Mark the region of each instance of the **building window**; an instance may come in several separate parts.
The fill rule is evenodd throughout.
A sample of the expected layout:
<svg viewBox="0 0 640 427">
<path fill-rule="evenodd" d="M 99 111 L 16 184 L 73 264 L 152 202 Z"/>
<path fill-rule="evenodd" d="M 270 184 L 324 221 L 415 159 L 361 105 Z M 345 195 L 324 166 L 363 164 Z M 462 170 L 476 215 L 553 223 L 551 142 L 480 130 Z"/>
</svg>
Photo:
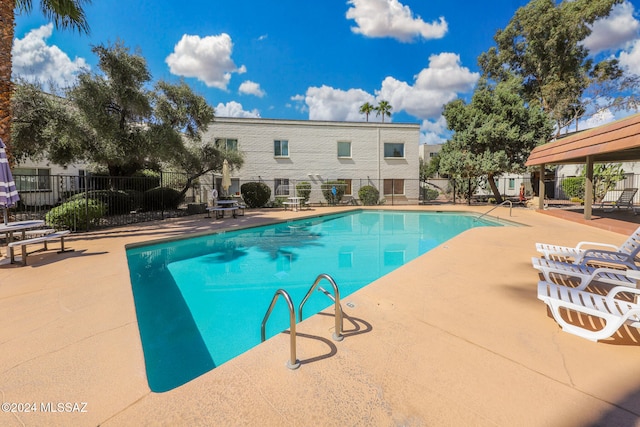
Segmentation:
<svg viewBox="0 0 640 427">
<path fill-rule="evenodd" d="M 238 142 L 237 139 L 227 138 L 216 138 L 215 141 L 215 145 L 220 149 L 228 151 L 237 151 Z"/>
<path fill-rule="evenodd" d="M 404 143 L 384 143 L 384 158 L 404 158 Z"/>
<path fill-rule="evenodd" d="M 515 179 L 513 178 L 509 178 L 508 182 L 508 186 L 509 190 L 514 190 L 515 188 Z"/>
<path fill-rule="evenodd" d="M 290 190 L 289 179 L 276 179 L 278 178 L 274 179 L 274 190 L 275 196 L 289 196 L 290 194 Z"/>
<path fill-rule="evenodd" d="M 344 195 L 348 195 L 348 196 L 352 195 L 352 181 L 353 180 L 349 179 L 338 178 L 338 181 L 343 181 L 345 186 L 345 188 Z"/>
<path fill-rule="evenodd" d="M 404 179 L 384 179 L 384 195 L 404 195 Z"/>
<path fill-rule="evenodd" d="M 432 158 L 436 157 L 438 153 L 432 152 L 430 154 L 429 152 L 429 157 Z"/>
<path fill-rule="evenodd" d="M 288 142 L 287 140 L 274 140 L 274 156 L 277 157 L 289 157 Z"/>
<path fill-rule="evenodd" d="M 15 184 L 18 191 L 51 191 L 50 169 L 30 168 L 16 168 L 13 172 Z"/>
<path fill-rule="evenodd" d="M 338 141 L 337 145 L 338 153 L 338 158 L 350 158 L 352 157 L 351 152 L 351 142 L 342 141 Z"/>
</svg>

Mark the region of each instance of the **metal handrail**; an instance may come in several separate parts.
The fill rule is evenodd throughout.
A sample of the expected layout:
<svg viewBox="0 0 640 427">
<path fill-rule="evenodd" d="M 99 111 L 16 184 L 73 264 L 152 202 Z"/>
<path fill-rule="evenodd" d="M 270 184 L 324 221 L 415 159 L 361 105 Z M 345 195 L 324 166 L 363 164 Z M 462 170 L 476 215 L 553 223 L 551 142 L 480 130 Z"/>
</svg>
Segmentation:
<svg viewBox="0 0 640 427">
<path fill-rule="evenodd" d="M 300 366 L 300 362 L 296 359 L 296 331 L 295 310 L 291 299 L 288 293 L 282 289 L 278 289 L 275 293 L 270 305 L 263 319 L 261 327 L 261 341 L 265 342 L 265 333 L 266 323 L 275 305 L 279 296 L 283 296 L 288 305 L 290 317 L 290 359 L 287 363 L 287 367 L 290 369 L 296 369 Z"/>
<path fill-rule="evenodd" d="M 303 306 L 322 279 L 326 279 L 333 287 L 335 297 L 331 297 L 322 287 L 323 292 L 327 295 L 335 302 L 335 331 L 332 336 L 335 341 L 342 341 L 344 337 L 342 334 L 343 329 L 342 320 L 343 320 L 342 311 L 340 303 L 340 295 L 338 287 L 333 278 L 327 274 L 324 273 L 319 275 L 303 299 L 299 307 L 298 312 L 299 321 L 302 321 L 302 314 Z"/>
<path fill-rule="evenodd" d="M 488 214 L 499 207 L 507 203 L 511 204 L 510 205 L 510 209 L 509 214 L 510 218 L 512 215 L 513 202 L 509 200 L 506 200 L 504 201 L 498 205 L 495 206 L 488 211 L 476 218 L 475 217 L 475 221 L 479 220 L 480 219 L 484 216 Z"/>
</svg>

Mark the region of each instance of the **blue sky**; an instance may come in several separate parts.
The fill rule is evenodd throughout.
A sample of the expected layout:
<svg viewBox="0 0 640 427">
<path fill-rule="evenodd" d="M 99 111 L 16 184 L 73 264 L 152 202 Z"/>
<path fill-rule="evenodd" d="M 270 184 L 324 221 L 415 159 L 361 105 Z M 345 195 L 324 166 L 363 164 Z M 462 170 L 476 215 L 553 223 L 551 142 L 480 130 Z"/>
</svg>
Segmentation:
<svg viewBox="0 0 640 427">
<path fill-rule="evenodd" d="M 442 143 L 447 138 L 446 125 L 441 115 L 443 104 L 457 98 L 469 99 L 479 75 L 477 56 L 492 47 L 495 31 L 506 26 L 516 10 L 529 2 L 522 0 L 494 0 L 490 2 L 440 0 L 330 0 L 316 1 L 284 0 L 273 1 L 237 0 L 228 2 L 139 0 L 133 1 L 96 0 L 85 9 L 91 30 L 90 36 L 56 29 L 40 14 L 37 2 L 31 15 L 16 16 L 13 76 L 43 82 L 54 82 L 62 88 L 72 83 L 80 69 L 100 70 L 90 47 L 122 40 L 132 51 L 138 50 L 146 59 L 154 80 L 185 81 L 215 107 L 217 116 L 352 121 L 364 121 L 357 109 L 365 102 L 389 101 L 393 108 L 391 121 L 421 123 L 421 143 Z M 640 26 L 635 9 L 640 0 L 626 1 L 615 8 L 609 19 L 595 24 L 592 36 L 586 43 L 599 56 L 616 56 L 630 72 L 640 74 Z M 589 119 L 583 127 L 610 121 L 621 114 L 604 111 L 598 117 Z M 373 114 L 369 121 L 381 120 Z"/>
</svg>

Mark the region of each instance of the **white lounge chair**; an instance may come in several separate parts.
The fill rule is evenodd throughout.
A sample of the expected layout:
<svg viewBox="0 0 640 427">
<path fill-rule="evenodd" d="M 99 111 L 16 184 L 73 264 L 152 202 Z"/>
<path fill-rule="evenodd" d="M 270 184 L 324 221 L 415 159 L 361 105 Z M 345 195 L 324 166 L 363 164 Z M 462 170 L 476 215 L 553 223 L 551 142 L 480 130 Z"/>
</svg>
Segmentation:
<svg viewBox="0 0 640 427">
<path fill-rule="evenodd" d="M 636 257 L 640 251 L 640 227 L 638 227 L 627 239 L 622 245 L 618 247 L 614 245 L 605 243 L 583 241 L 578 243 L 576 247 L 571 247 L 539 243 L 536 243 L 536 250 L 541 253 L 548 259 L 552 256 L 558 256 L 569 259 L 573 259 L 573 264 L 586 264 L 592 261 L 610 263 L 621 265 L 631 269 L 637 269 L 635 262 Z M 592 248 L 592 246 L 598 246 L 601 248 Z"/>
<path fill-rule="evenodd" d="M 612 211 L 617 208 L 627 208 L 634 209 L 634 204 L 633 199 L 638 190 L 637 188 L 627 188 L 623 189 L 616 201 L 605 201 L 601 202 L 600 207 L 607 211 Z M 608 207 L 608 209 L 605 208 Z"/>
<path fill-rule="evenodd" d="M 576 289 L 581 290 L 585 289 L 592 281 L 596 281 L 609 284 L 616 286 L 624 286 L 636 288 L 640 277 L 640 270 L 623 270 L 608 268 L 598 268 L 587 265 L 574 264 L 560 261 L 550 260 L 544 258 L 532 257 L 532 265 L 543 274 L 546 281 L 553 282 L 552 276 L 557 275 L 572 277 L 581 280 Z"/>
<path fill-rule="evenodd" d="M 613 287 L 606 296 L 544 281 L 539 281 L 538 286 L 538 298 L 548 305 L 554 318 L 564 331 L 592 341 L 597 341 L 611 337 L 622 325 L 626 323 L 633 327 L 640 328 L 640 306 L 637 302 L 633 302 L 616 298 L 619 293 L 631 293 L 640 296 L 640 290 L 621 286 Z M 605 321 L 605 326 L 598 330 L 591 330 L 566 321 L 561 315 L 560 308 L 600 318 Z"/>
</svg>

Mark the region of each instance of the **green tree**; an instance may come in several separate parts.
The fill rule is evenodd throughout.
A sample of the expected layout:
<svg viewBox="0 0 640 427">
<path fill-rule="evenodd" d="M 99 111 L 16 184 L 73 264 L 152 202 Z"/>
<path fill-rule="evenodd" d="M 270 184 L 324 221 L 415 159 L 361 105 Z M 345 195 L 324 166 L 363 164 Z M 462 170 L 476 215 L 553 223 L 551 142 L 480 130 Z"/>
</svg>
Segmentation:
<svg viewBox="0 0 640 427">
<path fill-rule="evenodd" d="M 55 163 L 66 164 L 79 159 L 107 167 L 111 176 L 129 176 L 136 171 L 163 162 L 170 162 L 187 172 L 198 176 L 203 171 L 215 170 L 222 164 L 221 151 L 211 144 L 200 145 L 201 136 L 214 118 L 214 110 L 184 82 L 173 84 L 161 81 L 150 90 L 151 77 L 144 58 L 138 54 L 132 54 L 121 42 L 109 47 L 99 45 L 92 50 L 98 55 L 101 74 L 87 73 L 80 74 L 78 84 L 69 89 L 66 99 L 45 94 L 35 85 L 21 85 L 14 97 L 16 122 L 13 130 L 17 157 L 36 157 L 45 153 Z M 239 166 L 238 154 L 229 153 L 230 164 Z"/>
<path fill-rule="evenodd" d="M 425 180 L 433 177 L 437 174 L 440 168 L 440 157 L 438 153 L 436 153 L 427 161 L 420 159 L 419 165 L 420 171 L 419 175 L 421 180 Z"/>
<path fill-rule="evenodd" d="M 505 29 L 498 31 L 494 37 L 497 46 L 490 49 L 479 57 L 479 63 L 484 76 L 499 81 L 509 80 L 512 75 L 519 76 L 523 82 L 525 100 L 531 105 L 538 104 L 556 123 L 558 132 L 583 112 L 583 103 L 582 96 L 586 89 L 593 84 L 621 77 L 617 60 L 609 59 L 596 63 L 589 56 L 588 50 L 582 43 L 591 32 L 591 25 L 597 19 L 608 16 L 613 6 L 624 0 L 566 0 L 556 4 L 556 0 L 532 0 L 525 6 L 518 9 Z"/>
<path fill-rule="evenodd" d="M 391 117 L 391 114 L 392 106 L 386 101 L 383 100 L 379 102 L 378 106 L 375 107 L 376 115 L 377 116 L 381 115 L 382 117 L 382 122 L 384 123 L 385 116 L 390 117 Z"/>
<path fill-rule="evenodd" d="M 367 102 L 361 106 L 359 111 L 361 114 L 365 114 L 366 118 L 367 123 L 368 122 L 368 118 L 371 113 L 375 110 L 375 107 L 371 104 L 368 102 Z"/>
<path fill-rule="evenodd" d="M 209 172 L 217 172 L 221 171 L 224 160 L 226 159 L 231 169 L 242 167 L 243 161 L 243 157 L 240 152 L 233 150 L 224 150 L 217 146 L 214 141 L 209 141 L 202 143 L 193 139 L 187 141 L 184 148 L 174 153 L 174 158 L 172 164 L 176 166 L 181 171 L 187 174 L 187 182 L 180 194 L 180 198 L 186 193 L 196 179 Z"/>
<path fill-rule="evenodd" d="M 593 172 L 593 190 L 594 202 L 598 203 L 602 201 L 606 195 L 608 191 L 613 190 L 618 182 L 622 181 L 625 177 L 625 173 L 622 167 L 622 164 L 618 163 L 619 164 L 595 164 Z M 587 170 L 583 169 L 581 175 L 584 179 Z"/>
<path fill-rule="evenodd" d="M 2 0 L 0 4 L 0 53 L 0 137 L 7 146 L 10 152 L 12 146 L 11 141 L 12 105 L 11 100 L 14 88 L 11 80 L 12 68 L 12 49 L 15 32 L 15 12 L 30 14 L 34 3 L 30 0 Z M 40 0 L 40 10 L 46 18 L 53 21 L 56 28 L 77 30 L 82 33 L 89 33 L 89 27 L 83 9 L 83 4 L 89 4 L 91 0 Z"/>
<path fill-rule="evenodd" d="M 539 107 L 528 106 L 518 92 L 522 88 L 520 79 L 513 78 L 494 85 L 489 84 L 485 79 L 481 79 L 469 104 L 459 99 L 445 105 L 444 116 L 447 120 L 448 128 L 454 132 L 450 140 L 445 143 L 440 154 L 440 172 L 456 178 L 468 179 L 486 176 L 497 202 L 501 203 L 502 199 L 495 181 L 502 173 L 524 171 L 524 164 L 531 150 L 536 146 L 547 141 L 553 130 L 553 124 Z"/>
</svg>

